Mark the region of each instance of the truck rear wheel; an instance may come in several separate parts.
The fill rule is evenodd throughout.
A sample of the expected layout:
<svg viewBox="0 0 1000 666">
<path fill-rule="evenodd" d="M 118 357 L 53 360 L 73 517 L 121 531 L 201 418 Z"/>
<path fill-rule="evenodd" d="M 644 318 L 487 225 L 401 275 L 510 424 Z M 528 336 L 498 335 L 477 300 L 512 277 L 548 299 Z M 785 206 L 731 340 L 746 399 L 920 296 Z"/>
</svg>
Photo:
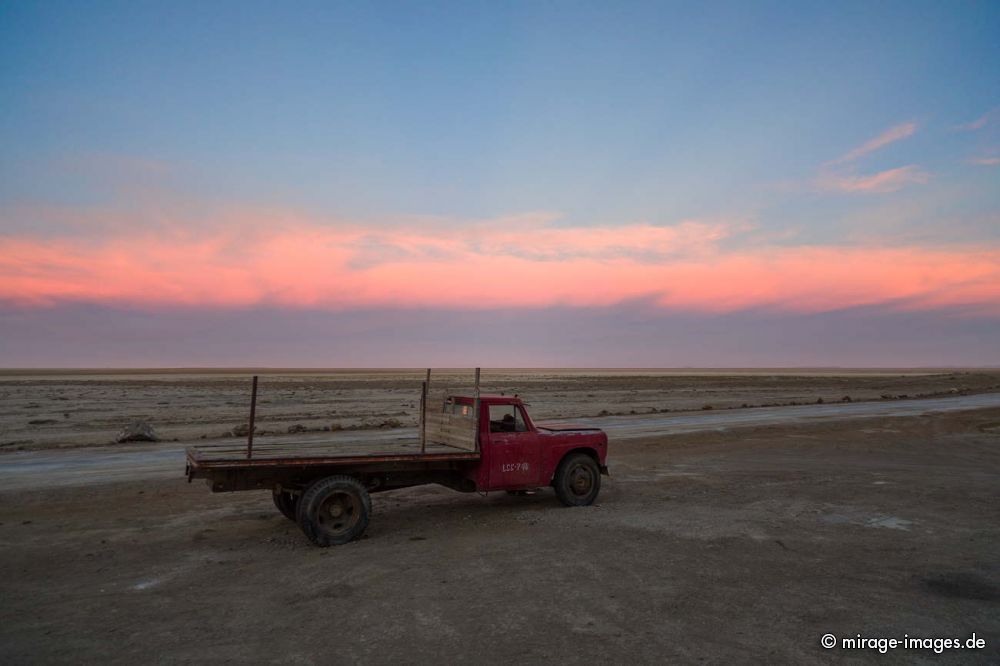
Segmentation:
<svg viewBox="0 0 1000 666">
<path fill-rule="evenodd" d="M 371 511 L 371 500 L 368 492 L 358 480 L 349 476 L 332 476 L 315 482 L 302 495 L 297 510 L 297 522 L 304 533 L 315 545 L 323 547 L 344 544 L 361 536 L 368 524 Z"/>
<path fill-rule="evenodd" d="M 592 457 L 584 453 L 576 453 L 568 456 L 561 461 L 557 469 L 553 483 L 558 498 L 565 506 L 586 506 L 592 504 L 599 493 L 601 480 L 599 467 Z"/>
<path fill-rule="evenodd" d="M 276 507 L 282 515 L 293 522 L 297 522 L 297 507 L 300 496 L 288 492 L 280 491 L 274 488 L 273 493 L 273 500 Z"/>
</svg>

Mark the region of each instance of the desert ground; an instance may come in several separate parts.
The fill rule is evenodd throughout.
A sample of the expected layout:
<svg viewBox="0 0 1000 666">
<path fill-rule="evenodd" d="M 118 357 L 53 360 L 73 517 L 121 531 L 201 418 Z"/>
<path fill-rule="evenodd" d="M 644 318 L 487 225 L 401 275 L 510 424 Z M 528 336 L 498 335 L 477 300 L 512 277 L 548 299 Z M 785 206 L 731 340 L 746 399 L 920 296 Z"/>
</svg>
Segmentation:
<svg viewBox="0 0 1000 666">
<path fill-rule="evenodd" d="M 431 486 L 375 495 L 373 519 L 363 540 L 319 550 L 276 511 L 267 492 L 211 494 L 202 483 L 187 484 L 180 463 L 174 477 L 140 467 L 131 475 L 83 475 L 46 486 L 43 466 L 34 471 L 35 484 L 2 484 L 0 499 L 0 662 L 18 663 L 251 661 L 305 663 L 467 661 L 479 663 L 528 662 L 729 661 L 995 663 L 1000 659 L 1000 407 L 981 407 L 1000 392 L 1000 371 L 893 371 L 733 372 L 484 371 L 484 390 L 517 392 L 526 398 L 536 419 L 585 419 L 610 426 L 610 471 L 596 506 L 567 510 L 547 488 L 528 496 L 466 495 Z M 185 444 L 224 441 L 245 419 L 250 384 L 245 373 L 7 373 L 0 376 L 0 463 L 89 454 L 98 460 L 120 449 L 174 452 Z M 261 374 L 260 428 L 293 436 L 378 436 L 415 422 L 420 372 L 284 373 Z M 974 632 L 987 643 L 980 649 L 825 650 L 820 636 L 967 638 Z M 108 446 L 121 426 L 133 419 L 149 420 L 164 442 Z M 440 382 L 465 386 L 471 374 L 441 373 Z M 848 415 L 835 410 L 866 400 L 874 408 Z M 968 401 L 962 410 L 938 410 L 951 398 Z"/>
<path fill-rule="evenodd" d="M 232 430 L 248 421 L 251 373 L 260 375 L 256 424 L 258 435 L 285 435 L 290 429 L 301 432 L 386 429 L 417 425 L 420 388 L 425 373 L 416 370 L 286 371 L 239 371 L 0 371 L 0 451 L 108 445 L 123 426 L 134 420 L 148 421 L 165 441 L 219 440 L 232 436 Z M 1000 371 L 862 370 L 644 371 L 626 370 L 483 370 L 482 391 L 516 393 L 528 401 L 535 420 L 659 414 L 705 410 L 750 409 L 758 407 L 900 399 L 1000 392 Z M 431 391 L 470 391 L 473 380 L 472 370 L 434 370 Z"/>
</svg>

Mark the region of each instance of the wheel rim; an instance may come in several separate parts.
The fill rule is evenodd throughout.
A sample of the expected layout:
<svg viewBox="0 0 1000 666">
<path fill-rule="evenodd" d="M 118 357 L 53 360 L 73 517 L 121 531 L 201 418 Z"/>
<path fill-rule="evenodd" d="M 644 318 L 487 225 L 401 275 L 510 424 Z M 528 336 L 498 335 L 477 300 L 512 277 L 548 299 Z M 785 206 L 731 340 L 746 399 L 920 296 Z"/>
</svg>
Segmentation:
<svg viewBox="0 0 1000 666">
<path fill-rule="evenodd" d="M 346 492 L 333 492 L 321 504 L 318 511 L 317 522 L 321 530 L 331 536 L 340 536 L 348 532 L 357 525 L 360 518 L 360 511 L 359 500 L 353 494 Z"/>
<path fill-rule="evenodd" d="M 590 493 L 594 485 L 594 477 L 593 470 L 583 464 L 574 466 L 569 475 L 569 489 L 572 494 L 578 497 L 585 497 Z"/>
</svg>

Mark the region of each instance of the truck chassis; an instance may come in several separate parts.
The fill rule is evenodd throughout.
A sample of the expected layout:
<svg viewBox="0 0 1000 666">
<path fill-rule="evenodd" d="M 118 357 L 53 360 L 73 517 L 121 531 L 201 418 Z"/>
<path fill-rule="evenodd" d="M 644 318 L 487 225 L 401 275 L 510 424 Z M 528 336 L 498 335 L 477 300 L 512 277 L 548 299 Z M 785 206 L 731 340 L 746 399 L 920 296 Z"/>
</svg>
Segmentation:
<svg viewBox="0 0 1000 666">
<path fill-rule="evenodd" d="M 277 509 L 286 517 L 296 522 L 309 539 L 318 546 L 340 545 L 357 538 L 366 530 L 371 510 L 371 493 L 434 483 L 462 492 L 521 491 L 543 486 L 553 486 L 561 502 L 569 506 L 585 506 L 594 502 L 600 489 L 601 475 L 606 473 L 607 436 L 598 429 L 562 425 L 533 424 L 518 396 L 480 396 L 478 368 L 472 396 L 450 395 L 428 410 L 430 370 L 422 387 L 419 437 L 363 442 L 327 440 L 253 445 L 253 424 L 256 401 L 257 376 L 253 380 L 250 425 L 247 446 L 209 445 L 188 448 L 185 472 L 189 482 L 196 478 L 205 479 L 213 493 L 270 489 Z"/>
</svg>

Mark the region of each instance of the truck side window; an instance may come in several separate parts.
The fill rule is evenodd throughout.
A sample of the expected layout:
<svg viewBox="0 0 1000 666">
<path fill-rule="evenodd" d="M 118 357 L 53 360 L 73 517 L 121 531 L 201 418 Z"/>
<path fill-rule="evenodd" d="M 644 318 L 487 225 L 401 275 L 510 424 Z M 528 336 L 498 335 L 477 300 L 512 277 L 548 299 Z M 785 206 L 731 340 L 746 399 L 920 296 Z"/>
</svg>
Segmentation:
<svg viewBox="0 0 1000 666">
<path fill-rule="evenodd" d="M 489 409 L 490 432 L 525 432 L 527 429 L 526 423 L 516 407 L 512 405 L 491 405 Z"/>
</svg>

